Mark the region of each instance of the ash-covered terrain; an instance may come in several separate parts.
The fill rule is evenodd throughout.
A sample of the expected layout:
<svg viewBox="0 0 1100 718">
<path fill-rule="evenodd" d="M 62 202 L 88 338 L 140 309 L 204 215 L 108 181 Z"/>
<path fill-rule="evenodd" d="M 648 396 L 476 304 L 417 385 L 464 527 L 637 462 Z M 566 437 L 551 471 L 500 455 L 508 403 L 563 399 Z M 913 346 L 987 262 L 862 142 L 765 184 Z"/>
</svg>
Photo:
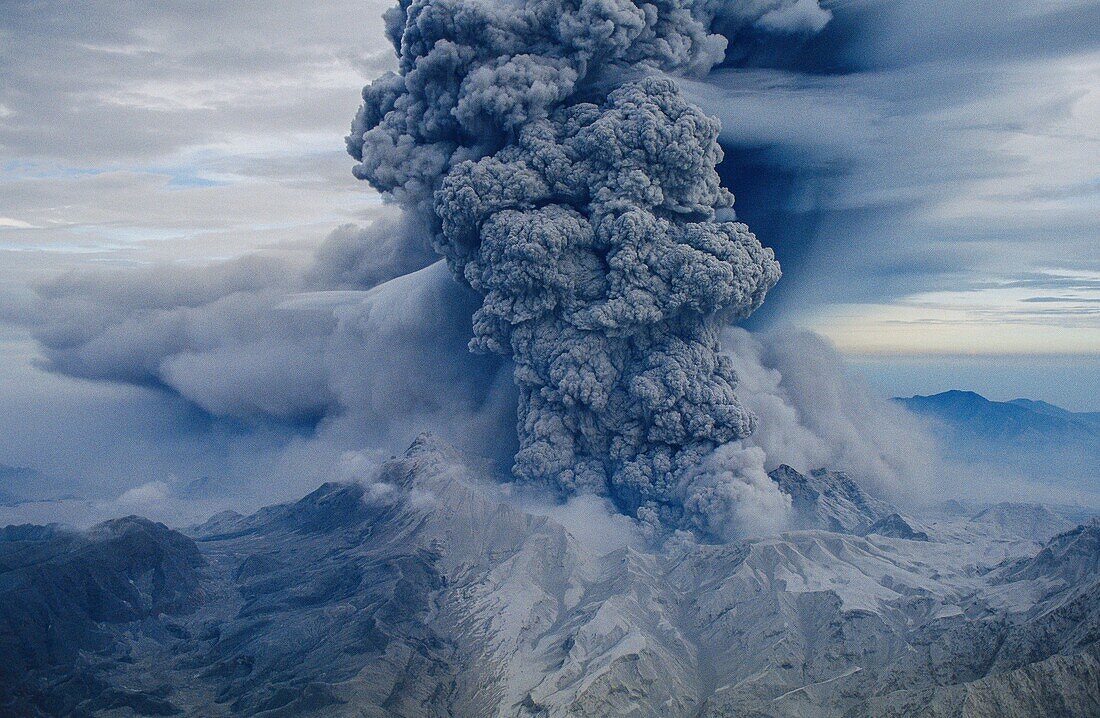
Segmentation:
<svg viewBox="0 0 1100 718">
<path fill-rule="evenodd" d="M 1001 503 L 969 515 L 953 504 L 912 517 L 871 496 L 844 473 L 777 468 L 771 477 L 791 499 L 797 530 L 722 544 L 704 544 L 683 532 L 657 545 L 641 536 L 632 522 L 582 498 L 555 509 L 511 496 L 485 466 L 426 435 L 365 482 L 325 484 L 298 502 L 266 508 L 248 517 L 228 512 L 181 532 L 132 516 L 79 532 L 42 526 L 8 526 L 0 536 L 0 714 L 19 716 L 1095 716 L 1100 706 L 1100 524 L 1035 505 Z"/>
</svg>

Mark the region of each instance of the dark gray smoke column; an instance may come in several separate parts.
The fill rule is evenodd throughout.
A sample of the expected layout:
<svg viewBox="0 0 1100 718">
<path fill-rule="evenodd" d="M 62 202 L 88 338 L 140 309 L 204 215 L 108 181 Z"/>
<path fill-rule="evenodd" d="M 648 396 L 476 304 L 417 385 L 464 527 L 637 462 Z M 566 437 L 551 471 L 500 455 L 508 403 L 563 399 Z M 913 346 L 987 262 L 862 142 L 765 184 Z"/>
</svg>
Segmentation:
<svg viewBox="0 0 1100 718">
<path fill-rule="evenodd" d="M 609 495 L 622 510 L 655 523 L 709 527 L 692 514 L 715 502 L 713 485 L 701 492 L 688 486 L 717 447 L 750 434 L 755 420 L 735 399 L 736 374 L 718 348 L 719 325 L 756 309 L 780 275 L 778 264 L 743 224 L 715 220 L 734 200 L 718 181 L 718 122 L 687 103 L 666 73 L 704 73 L 722 57 L 726 41 L 709 33 L 708 3 L 679 0 L 412 0 L 404 0 L 386 16 L 401 67 L 368 86 L 347 143 L 358 164 L 356 174 L 431 222 L 434 246 L 460 278 L 485 296 L 474 318 L 473 349 L 512 356 L 520 396 L 516 477 L 553 486 L 564 495 L 585 489 Z"/>
</svg>

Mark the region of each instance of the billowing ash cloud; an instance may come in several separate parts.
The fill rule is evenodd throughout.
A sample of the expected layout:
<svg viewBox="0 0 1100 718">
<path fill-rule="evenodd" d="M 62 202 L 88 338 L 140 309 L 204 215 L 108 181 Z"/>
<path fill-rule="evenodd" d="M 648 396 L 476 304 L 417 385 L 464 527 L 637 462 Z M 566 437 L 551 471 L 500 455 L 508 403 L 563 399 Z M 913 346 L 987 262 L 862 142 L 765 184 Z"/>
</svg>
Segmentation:
<svg viewBox="0 0 1100 718">
<path fill-rule="evenodd" d="M 328 477 L 343 453 L 373 447 L 397 454 L 421 431 L 429 430 L 473 453 L 509 463 L 513 458 L 516 396 L 510 363 L 497 356 L 469 354 L 470 316 L 482 304 L 478 294 L 454 281 L 443 262 L 387 281 L 369 291 L 350 292 L 349 266 L 377 277 L 370 250 L 391 235 L 392 221 L 361 230 L 338 229 L 308 261 L 260 256 L 202 267 L 157 266 L 79 274 L 43 287 L 37 313 L 23 319 L 34 328 L 57 382 L 71 375 L 158 387 L 159 391 L 101 383 L 80 383 L 88 397 L 44 395 L 41 374 L 4 387 L 2 407 L 12 416 L 28 416 L 7 462 L 31 462 L 47 473 L 91 481 L 108 498 L 153 481 L 167 481 L 173 493 L 157 510 L 143 504 L 141 514 L 194 519 L 228 506 L 241 510 L 297 497 Z M 682 493 L 690 524 L 716 536 L 767 531 L 781 525 L 785 504 L 764 472 L 783 462 L 804 470 L 824 466 L 848 471 L 891 498 L 908 488 L 917 493 L 930 482 L 951 479 L 934 465 L 936 452 L 931 437 L 904 411 L 860 385 L 827 342 L 812 334 L 780 331 L 756 334 L 729 328 L 722 333 L 723 350 L 739 374 L 738 396 L 761 420 L 750 438 L 723 446 L 688 473 Z M 42 513 L 4 513 L 8 522 L 63 520 L 81 524 L 137 510 L 119 501 L 82 518 L 55 504 L 37 506 Z M 202 477 L 220 503 L 203 503 L 177 490 Z M 214 420 L 197 421 L 179 399 L 204 407 Z M 210 369 L 190 382 L 175 367 L 201 365 Z M 363 255 L 349 251 L 356 237 Z"/>
<path fill-rule="evenodd" d="M 903 502 L 927 498 L 937 477 L 939 449 L 929 433 L 912 414 L 872 391 L 860 378 L 851 374 L 840 354 L 827 340 L 812 332 L 784 329 L 753 333 L 737 328 L 727 328 L 722 335 L 723 351 L 729 355 L 740 380 L 738 392 L 745 406 L 758 416 L 760 428 L 744 443 L 762 450 L 767 471 L 785 463 L 803 471 L 824 467 L 843 469 L 860 479 L 862 485 L 882 497 Z"/>
<path fill-rule="evenodd" d="M 752 434 L 755 418 L 738 403 L 731 361 L 718 351 L 719 327 L 727 320 L 749 315 L 780 276 L 774 257 L 743 224 L 730 221 L 733 198 L 719 183 L 719 123 L 688 103 L 665 73 L 703 73 L 722 59 L 726 41 L 708 30 L 715 16 L 711 4 L 680 0 L 487 3 L 474 0 L 405 0 L 387 16 L 387 25 L 399 57 L 399 69 L 368 86 L 348 140 L 349 152 L 360 161 L 355 173 L 424 218 L 433 230 L 433 244 L 459 278 L 485 297 L 474 317 L 472 349 L 511 357 L 519 396 L 517 479 L 551 486 L 566 496 L 580 491 L 607 493 L 620 509 L 658 525 L 694 525 L 696 466 L 716 462 L 715 449 Z M 783 501 L 767 478 L 743 483 Z M 715 490 L 728 500 L 741 493 Z"/>
<path fill-rule="evenodd" d="M 338 227 L 311 252 L 259 253 L 208 265 L 153 265 L 137 268 L 111 268 L 63 275 L 37 287 L 37 301 L 18 320 L 32 329 L 47 369 L 68 376 L 151 387 L 175 393 L 214 416 L 254 424 L 272 421 L 344 436 L 348 446 L 372 445 L 399 452 L 421 431 L 432 431 L 463 447 L 481 452 L 489 445 L 486 434 L 510 430 L 488 406 L 515 400 L 510 387 L 506 398 L 496 396 L 497 374 L 509 373 L 498 357 L 469 357 L 470 317 L 479 303 L 475 292 L 455 283 L 424 241 L 422 228 L 408 217 L 389 210 L 367 227 Z"/>
</svg>

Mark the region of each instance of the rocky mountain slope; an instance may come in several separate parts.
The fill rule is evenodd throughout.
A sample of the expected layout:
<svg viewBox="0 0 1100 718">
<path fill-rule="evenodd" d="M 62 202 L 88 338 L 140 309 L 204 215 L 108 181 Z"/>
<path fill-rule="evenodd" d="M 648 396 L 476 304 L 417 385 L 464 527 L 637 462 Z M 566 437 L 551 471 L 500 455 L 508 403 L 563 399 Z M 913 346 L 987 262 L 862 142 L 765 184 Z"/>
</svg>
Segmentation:
<svg viewBox="0 0 1100 718">
<path fill-rule="evenodd" d="M 801 530 L 727 545 L 703 545 L 679 535 L 657 548 L 638 540 L 594 541 L 517 501 L 488 480 L 486 470 L 424 436 L 370 483 L 326 484 L 301 500 L 246 516 L 224 513 L 184 534 L 138 519 L 123 519 L 79 534 L 48 527 L 14 527 L 0 534 L 0 643 L 6 672 L 0 683 L 0 715 L 400 716 L 991 716 L 1036 715 L 1090 716 L 1100 714 L 1100 524 L 1075 527 L 1041 547 L 1026 537 L 1000 537 L 996 523 L 967 535 L 968 519 L 921 523 L 868 496 L 843 474 L 782 471 L 777 480 L 793 497 Z"/>
<path fill-rule="evenodd" d="M 789 466 L 782 465 L 768 474 L 784 493 L 791 496 L 794 515 L 793 523 L 795 528 L 813 528 L 852 534 L 865 534 L 876 524 L 896 512 L 889 505 L 867 494 L 847 474 L 818 469 L 805 476 Z"/>
</svg>

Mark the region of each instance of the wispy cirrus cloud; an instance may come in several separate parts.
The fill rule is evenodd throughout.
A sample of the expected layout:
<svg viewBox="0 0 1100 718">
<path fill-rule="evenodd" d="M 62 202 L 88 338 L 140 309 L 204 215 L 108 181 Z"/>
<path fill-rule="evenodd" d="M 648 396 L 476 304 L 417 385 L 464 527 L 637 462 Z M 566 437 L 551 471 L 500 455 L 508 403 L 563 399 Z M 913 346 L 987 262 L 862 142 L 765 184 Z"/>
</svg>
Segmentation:
<svg viewBox="0 0 1100 718">
<path fill-rule="evenodd" d="M 1006 354 L 1049 355 L 1075 354 L 1100 356 L 1100 273 L 1086 271 L 1046 270 L 960 282 L 960 288 L 916 292 L 889 303 L 835 304 L 821 309 L 815 320 L 842 349 L 854 353 L 891 354 L 921 354 L 1002 355 Z"/>
<path fill-rule="evenodd" d="M 355 88 L 393 61 L 382 49 L 382 0 L 221 4 L 199 0 L 144 6 L 109 0 L 86 0 L 42 11 L 40 4 L 15 0 L 0 13 L 0 211 L 0 256 L 21 284 L 94 262 L 201 261 L 240 254 L 256 247 L 319 241 L 333 226 L 369 215 L 378 201 L 353 183 L 341 140 L 355 102 Z"/>
<path fill-rule="evenodd" d="M 830 325 L 841 314 L 855 329 L 862 319 L 877 326 L 882 316 L 911 322 L 915 305 L 927 305 L 930 294 L 959 293 L 948 305 L 973 304 L 975 310 L 952 317 L 958 324 L 1020 323 L 1023 297 L 992 289 L 1021 275 L 1100 270 L 1094 247 L 1100 233 L 1100 133 L 1100 39 L 1088 29 L 1100 22 L 1100 2 L 1047 3 L 1024 0 L 1002 3 L 864 1 L 828 4 L 832 17 L 822 31 L 778 52 L 756 51 L 733 57 L 725 69 L 687 87 L 695 99 L 723 119 L 724 177 L 738 197 L 738 212 L 778 254 L 786 274 L 756 325 L 792 318 L 838 337 L 851 328 Z M 1061 351 L 1091 351 L 1095 319 L 1069 302 L 1062 313 L 1083 318 L 1082 334 L 1058 335 Z M 1022 333 L 1008 333 L 1023 340 L 1014 348 L 1002 337 L 997 349 L 1027 353 L 1035 346 Z M 958 351 L 961 345 L 953 340 L 937 350 Z M 893 349 L 910 352 L 913 343 L 904 341 Z M 979 326 L 974 343 L 991 336 Z"/>
</svg>

